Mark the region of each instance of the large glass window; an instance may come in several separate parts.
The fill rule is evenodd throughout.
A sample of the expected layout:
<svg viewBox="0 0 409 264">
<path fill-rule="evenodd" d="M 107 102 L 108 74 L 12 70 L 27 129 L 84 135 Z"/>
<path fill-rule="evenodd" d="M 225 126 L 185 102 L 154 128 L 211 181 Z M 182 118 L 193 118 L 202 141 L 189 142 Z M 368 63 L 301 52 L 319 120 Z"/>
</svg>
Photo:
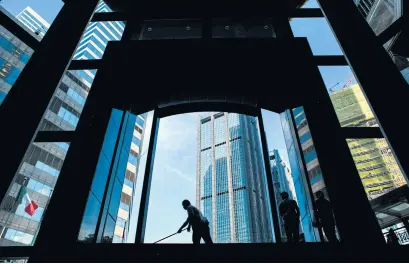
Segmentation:
<svg viewBox="0 0 409 264">
<path fill-rule="evenodd" d="M 269 243 L 273 241 L 273 232 L 262 149 L 257 118 L 252 116 L 221 112 L 205 112 L 184 114 L 161 118 L 159 126 L 152 177 L 144 243 L 152 243 L 164 237 L 177 231 L 187 218 L 187 213 L 182 207 L 182 200 L 187 199 L 202 212 L 209 222 L 210 235 L 215 243 Z M 192 243 L 191 233 L 183 232 L 160 242 L 164 243 Z M 165 224 L 161 219 L 164 214 L 168 216 Z"/>
</svg>

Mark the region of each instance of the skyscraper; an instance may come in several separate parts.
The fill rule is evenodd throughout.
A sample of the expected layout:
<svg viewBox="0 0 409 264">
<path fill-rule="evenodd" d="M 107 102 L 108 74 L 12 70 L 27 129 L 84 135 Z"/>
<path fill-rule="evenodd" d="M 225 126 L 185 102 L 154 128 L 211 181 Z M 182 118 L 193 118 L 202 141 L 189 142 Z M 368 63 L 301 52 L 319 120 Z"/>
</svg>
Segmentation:
<svg viewBox="0 0 409 264">
<path fill-rule="evenodd" d="M 348 139 L 347 141 L 357 168 L 364 186 L 369 198 L 375 198 L 390 190 L 406 184 L 404 177 L 387 143 L 384 139 L 370 139 Z M 369 106 L 361 89 L 357 83 L 353 85 L 331 93 L 330 96 L 340 123 L 342 126 L 365 127 L 369 127 L 378 126 L 376 122 L 375 117 Z"/>
<path fill-rule="evenodd" d="M 21 246 L 33 244 L 41 223 L 44 212 L 51 197 L 69 146 L 67 143 L 44 143 L 32 142 L 28 148 L 6 196 L 2 201 L 0 208 L 0 246 Z M 95 69 L 82 71 L 67 71 L 61 80 L 43 117 L 38 128 L 39 131 L 70 131 L 75 130 L 96 73 Z M 121 164 L 124 178 L 121 182 L 120 197 L 116 200 L 118 204 L 115 213 L 111 213 L 111 217 L 114 222 L 115 232 L 109 241 L 116 243 L 125 242 L 128 225 L 126 225 L 130 214 L 134 184 L 136 180 L 137 158 L 143 137 L 146 114 L 127 118 L 129 129 L 125 132 L 129 141 L 129 146 L 123 146 L 127 151 L 126 162 Z M 87 27 L 73 59 L 100 59 L 109 40 L 120 40 L 125 26 L 118 22 L 104 22 L 102 23 L 90 23 Z M 22 24 L 40 38 L 44 36 L 50 25 L 30 7 L 26 7 L 17 17 Z M 33 216 L 26 214 L 21 205 L 16 205 L 16 198 L 23 183 L 26 187 L 29 195 L 39 207 Z M 95 12 L 106 12 L 110 9 L 101 0 Z M 27 62 L 32 51 L 20 56 Z M 7 77 L 1 81 L 7 83 Z M 18 77 L 13 75 L 14 80 Z M 8 91 L 12 88 L 7 86 Z"/>
<path fill-rule="evenodd" d="M 27 45 L 7 30 L 4 27 L 0 26 L 0 106 L 4 100 L 16 81 L 22 71 L 29 60 L 34 51 Z M 10 13 L 0 6 L 0 12 L 7 16 L 17 24 L 23 27 L 26 31 L 26 32 L 39 41 L 41 38 L 33 33 L 27 28 L 20 21 L 13 17 Z"/>
<path fill-rule="evenodd" d="M 293 178 L 289 167 L 281 158 L 278 151 L 276 149 L 272 151 L 271 150 L 269 160 L 270 158 L 270 163 L 275 196 L 278 205 L 281 200 L 280 193 L 285 192 L 289 193 L 289 199 L 297 200 L 295 191 Z M 284 228 L 280 228 L 282 238 L 286 238 L 285 230 Z M 281 227 L 284 225 L 283 221 L 281 217 L 279 217 L 279 223 Z"/>
<path fill-rule="evenodd" d="M 211 113 L 201 117 L 198 126 L 197 204 L 209 221 L 213 240 L 218 243 L 237 243 L 272 242 L 272 229 L 269 215 L 269 201 L 261 147 L 257 125 L 257 121 L 255 117 L 231 113 Z"/>
</svg>

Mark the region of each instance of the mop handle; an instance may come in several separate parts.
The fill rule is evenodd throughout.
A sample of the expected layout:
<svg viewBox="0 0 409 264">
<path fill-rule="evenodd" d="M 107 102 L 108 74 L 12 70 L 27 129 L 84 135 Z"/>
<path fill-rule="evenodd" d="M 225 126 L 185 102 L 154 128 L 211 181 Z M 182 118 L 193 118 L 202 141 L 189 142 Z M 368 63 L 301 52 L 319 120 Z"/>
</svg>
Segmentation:
<svg viewBox="0 0 409 264">
<path fill-rule="evenodd" d="M 173 236 L 179 233 L 177 232 L 175 233 L 174 233 L 170 235 L 155 242 L 152 244 L 155 244 L 161 241 Z M 183 231 L 187 229 L 187 228 L 183 229 L 181 230 Z"/>
</svg>

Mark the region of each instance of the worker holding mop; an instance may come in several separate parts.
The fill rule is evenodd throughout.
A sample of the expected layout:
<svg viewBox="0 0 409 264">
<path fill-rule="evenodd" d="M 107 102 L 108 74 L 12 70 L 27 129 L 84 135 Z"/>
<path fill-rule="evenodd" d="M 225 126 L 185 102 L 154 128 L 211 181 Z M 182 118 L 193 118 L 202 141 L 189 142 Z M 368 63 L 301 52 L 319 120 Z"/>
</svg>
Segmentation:
<svg viewBox="0 0 409 264">
<path fill-rule="evenodd" d="M 202 237 L 206 244 L 213 244 L 210 234 L 209 223 L 206 217 L 204 217 L 202 213 L 195 207 L 191 204 L 189 200 L 184 200 L 182 203 L 183 208 L 187 211 L 188 215 L 187 219 L 178 231 L 178 234 L 182 232 L 184 227 L 188 226 L 187 230 L 189 233 L 192 226 L 193 232 L 192 239 L 194 244 L 200 244 L 201 239 Z"/>
</svg>

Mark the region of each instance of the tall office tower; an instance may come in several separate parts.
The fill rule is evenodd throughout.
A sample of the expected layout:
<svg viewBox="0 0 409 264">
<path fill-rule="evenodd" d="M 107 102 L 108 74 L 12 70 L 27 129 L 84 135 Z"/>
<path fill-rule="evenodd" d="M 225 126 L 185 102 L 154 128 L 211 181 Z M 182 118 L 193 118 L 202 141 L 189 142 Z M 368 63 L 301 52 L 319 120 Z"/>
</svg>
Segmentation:
<svg viewBox="0 0 409 264">
<path fill-rule="evenodd" d="M 269 156 L 273 182 L 275 197 L 278 204 L 282 200 L 280 194 L 281 193 L 286 191 L 289 195 L 289 199 L 297 200 L 296 195 L 293 178 L 289 167 L 281 158 L 279 154 L 278 150 L 274 149 L 276 150 L 271 151 Z M 281 237 L 285 239 L 286 237 L 285 230 L 284 228 L 280 228 L 281 233 Z M 279 221 L 280 226 L 282 227 L 284 223 L 280 216 Z"/>
<path fill-rule="evenodd" d="M 349 139 L 348 142 L 354 160 L 369 198 L 374 198 L 396 188 L 406 184 L 404 177 L 387 143 L 384 139 Z M 342 126 L 364 127 L 370 127 L 377 126 L 375 118 L 358 84 L 353 85 L 331 93 L 330 96 L 337 114 L 339 121 Z"/>
<path fill-rule="evenodd" d="M 43 215 L 51 196 L 56 183 L 69 146 L 67 143 L 55 143 L 51 142 L 45 143 L 33 142 L 29 146 L 6 196 L 0 206 L 0 246 L 17 246 L 32 245 L 40 227 Z M 61 80 L 41 121 L 38 130 L 43 131 L 71 131 L 75 130 L 92 84 L 96 72 L 91 70 L 82 71 L 67 71 Z M 115 221 L 117 236 L 107 240 L 114 242 L 125 242 L 128 226 L 124 226 L 129 215 L 134 185 L 136 180 L 137 158 L 143 134 L 143 130 L 146 116 L 142 115 L 134 118 L 134 129 L 130 131 L 132 140 L 131 147 L 128 151 L 129 159 L 127 163 L 121 164 L 123 173 L 127 175 L 128 181 L 121 181 L 121 198 L 117 214 L 112 217 Z M 90 23 L 86 29 L 73 59 L 100 59 L 109 40 L 119 40 L 125 26 L 119 23 L 105 22 L 101 23 Z M 28 6 L 18 16 L 19 23 L 28 31 L 32 31 L 39 41 L 50 25 Z M 39 207 L 32 216 L 24 212 L 23 205 L 19 205 L 16 201 L 22 185 L 25 186 L 30 197 Z M 12 83 L 17 77 L 11 70 L 7 78 L 2 78 L 3 86 L 10 90 L 6 85 Z M 102 1 L 95 12 L 105 12 L 110 10 Z M 25 52 L 19 58 L 27 61 L 32 53 L 28 48 Z M 6 35 L 6 40 L 17 41 Z"/>
<path fill-rule="evenodd" d="M 29 6 L 28 6 L 15 17 L 20 21 L 28 28 L 41 38 L 45 35 L 50 26 L 50 24 L 46 21 Z"/>
<path fill-rule="evenodd" d="M 220 113 L 211 113 L 200 118 L 198 126 L 198 152 L 197 175 L 197 204 L 210 222 L 210 227 L 214 241 L 218 243 L 237 243 L 272 242 L 272 229 L 269 215 L 269 201 L 262 152 L 256 118 L 239 114 L 218 112 Z"/>
<path fill-rule="evenodd" d="M 7 30 L 4 27 L 0 26 L 0 105 L 1 105 L 27 63 L 34 51 L 27 45 Z M 7 11 L 4 8 L 0 7 L 0 11 L 7 16 L 17 24 L 25 29 L 28 35 L 29 34 L 35 39 L 40 40 L 39 36 L 36 35 L 23 26 L 25 25 L 15 18 Z"/>
</svg>

